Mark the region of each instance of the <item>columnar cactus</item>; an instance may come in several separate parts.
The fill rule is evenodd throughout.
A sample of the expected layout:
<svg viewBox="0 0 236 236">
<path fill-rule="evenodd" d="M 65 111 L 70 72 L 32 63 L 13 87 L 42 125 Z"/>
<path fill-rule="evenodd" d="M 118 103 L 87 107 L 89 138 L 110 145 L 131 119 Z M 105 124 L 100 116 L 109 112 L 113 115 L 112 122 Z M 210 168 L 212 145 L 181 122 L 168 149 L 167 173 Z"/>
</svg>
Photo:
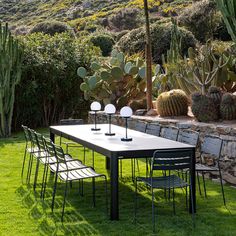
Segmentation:
<svg viewBox="0 0 236 236">
<path fill-rule="evenodd" d="M 127 104 L 132 100 L 139 100 L 145 98 L 145 89 L 146 87 L 144 62 L 139 58 L 135 61 L 127 59 L 124 54 L 114 49 L 111 54 L 111 58 L 109 58 L 107 62 L 92 62 L 91 67 L 92 72 L 93 70 L 93 75 L 89 76 L 87 70 L 83 67 L 78 68 L 77 73 L 79 77 L 83 79 L 83 82 L 80 87 L 84 94 L 86 100 L 91 97 L 95 99 L 103 102 L 104 104 L 111 103 L 117 106 L 118 109 Z"/>
<path fill-rule="evenodd" d="M 218 114 L 217 109 L 212 98 L 202 94 L 198 92 L 196 92 L 192 94 L 192 112 L 197 120 L 201 122 L 205 122 L 217 120 L 218 118 Z"/>
<path fill-rule="evenodd" d="M 157 111 L 160 116 L 176 116 L 187 115 L 188 109 L 188 98 L 184 91 L 180 90 L 170 90 L 172 91 L 162 93 L 157 99 Z"/>
<path fill-rule="evenodd" d="M 217 5 L 223 16 L 224 21 L 226 25 L 228 31 L 231 36 L 232 40 L 236 43 L 236 25 L 235 20 L 236 22 L 236 1 L 234 0 L 216 0 Z"/>
<path fill-rule="evenodd" d="M 3 26 L 0 22 L 0 117 L 1 121 L 0 126 L 0 137 L 8 137 L 11 133 L 11 125 L 12 121 L 13 109 L 15 97 L 15 87 L 20 80 L 21 76 L 22 51 L 16 39 L 14 39 L 9 30 L 7 24 Z"/>
<path fill-rule="evenodd" d="M 227 93 L 223 95 L 222 100 L 220 106 L 220 111 L 222 119 L 228 120 L 232 120 L 236 119 L 236 99 L 232 94 L 228 93 Z"/>
</svg>

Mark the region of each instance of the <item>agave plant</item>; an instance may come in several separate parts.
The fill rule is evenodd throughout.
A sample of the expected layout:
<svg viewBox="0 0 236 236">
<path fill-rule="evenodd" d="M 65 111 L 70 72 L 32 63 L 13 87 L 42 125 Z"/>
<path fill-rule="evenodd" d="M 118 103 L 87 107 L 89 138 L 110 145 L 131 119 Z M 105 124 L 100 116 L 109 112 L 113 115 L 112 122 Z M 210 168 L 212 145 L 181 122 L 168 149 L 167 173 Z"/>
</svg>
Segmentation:
<svg viewBox="0 0 236 236">
<path fill-rule="evenodd" d="M 123 53 L 116 50 L 113 50 L 111 54 L 107 61 L 102 61 L 100 62 L 96 61 L 92 62 L 90 68 L 92 72 L 92 75 L 89 75 L 88 71 L 83 67 L 79 67 L 77 71 L 78 76 L 83 79 L 83 84 L 82 82 L 80 88 L 84 93 L 85 99 L 93 98 L 104 103 L 104 105 L 110 103 L 116 105 L 118 109 L 127 104 L 132 100 L 139 100 L 145 97 L 146 82 L 145 77 L 145 71 L 144 62 L 142 59 L 138 58 L 135 60 L 130 59 L 123 54 Z"/>
</svg>

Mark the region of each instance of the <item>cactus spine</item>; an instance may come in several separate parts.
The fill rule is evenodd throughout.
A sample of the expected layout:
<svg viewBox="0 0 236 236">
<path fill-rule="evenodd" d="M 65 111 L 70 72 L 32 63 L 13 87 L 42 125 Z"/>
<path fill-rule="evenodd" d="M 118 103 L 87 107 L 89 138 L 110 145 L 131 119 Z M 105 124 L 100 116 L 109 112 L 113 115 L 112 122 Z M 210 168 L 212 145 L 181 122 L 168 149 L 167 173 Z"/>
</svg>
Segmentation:
<svg viewBox="0 0 236 236">
<path fill-rule="evenodd" d="M 20 80 L 21 76 L 22 51 L 19 45 L 17 40 L 13 38 L 7 24 L 3 25 L 0 22 L 0 120 L 1 118 L 0 125 L 0 137 L 8 137 L 11 133 L 11 127 L 13 111 L 15 96 L 15 87 Z"/>
<path fill-rule="evenodd" d="M 234 0 L 216 0 L 217 4 L 217 5 L 223 16 L 224 21 L 226 25 L 228 31 L 231 36 L 232 40 L 236 43 L 236 22 L 235 24 L 236 18 L 236 1 Z"/>
<path fill-rule="evenodd" d="M 221 117 L 226 120 L 232 120 L 236 119 L 236 99 L 232 94 L 228 93 L 227 93 L 223 95 L 222 100 L 220 106 Z"/>
<path fill-rule="evenodd" d="M 180 90 L 170 90 L 172 91 L 162 93 L 157 99 L 157 110 L 159 115 L 160 113 L 160 116 L 176 116 L 187 115 L 188 109 L 188 100 L 187 96 L 184 91 Z"/>
</svg>

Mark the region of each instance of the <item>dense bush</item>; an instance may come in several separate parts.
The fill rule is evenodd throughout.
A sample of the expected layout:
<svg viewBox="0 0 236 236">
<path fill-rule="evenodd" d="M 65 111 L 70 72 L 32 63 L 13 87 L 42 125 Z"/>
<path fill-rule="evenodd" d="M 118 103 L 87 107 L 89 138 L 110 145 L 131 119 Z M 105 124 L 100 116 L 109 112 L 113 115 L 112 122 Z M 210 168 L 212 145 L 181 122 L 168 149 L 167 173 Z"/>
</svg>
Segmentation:
<svg viewBox="0 0 236 236">
<path fill-rule="evenodd" d="M 103 57 L 104 56 L 109 56 L 112 50 L 113 46 L 115 43 L 114 39 L 110 35 L 102 33 L 96 33 L 90 37 L 90 41 L 92 42 L 94 46 L 99 47 L 101 49 Z"/>
<path fill-rule="evenodd" d="M 107 22 L 107 26 L 111 29 L 109 30 L 117 31 L 128 30 L 133 29 L 138 27 L 140 23 L 139 10 L 134 8 L 125 8 L 109 16 Z"/>
<path fill-rule="evenodd" d="M 99 50 L 87 42 L 85 43 L 79 39 L 77 40 L 65 33 L 52 36 L 40 33 L 36 33 L 20 38 L 25 48 L 23 72 L 21 81 L 16 91 L 16 96 L 14 126 L 17 127 L 23 123 L 34 127 L 37 126 L 46 126 L 50 124 L 56 123 L 62 118 L 66 118 L 74 116 L 78 117 L 82 115 L 76 113 L 81 112 L 86 104 L 83 99 L 83 95 L 79 87 L 81 82 L 76 73 L 76 71 L 79 66 L 83 66 L 87 67 L 93 56 L 99 53 Z"/>
<path fill-rule="evenodd" d="M 53 36 L 54 34 L 59 33 L 68 32 L 73 35 L 74 34 L 73 29 L 66 24 L 62 22 L 57 21 L 53 21 L 49 22 L 50 21 L 47 21 L 39 23 L 33 27 L 30 31 L 30 33 L 37 33 L 42 32 L 40 33 L 48 34 Z"/>
<path fill-rule="evenodd" d="M 170 47 L 171 37 L 172 23 L 159 24 L 158 22 L 155 24 L 151 25 L 152 52 L 153 57 L 153 61 L 157 63 L 161 63 L 161 56 L 166 53 L 166 52 Z M 140 52 L 144 52 L 145 48 L 145 28 L 140 28 L 133 30 L 127 34 L 126 34 L 118 41 L 117 45 L 119 49 L 129 54 L 137 53 Z M 188 31 L 183 28 L 179 28 L 180 33 L 182 36 L 182 52 L 183 54 L 187 53 L 187 49 L 190 47 L 194 47 L 196 43 L 196 40 L 192 33 Z"/>
<path fill-rule="evenodd" d="M 198 2 L 185 9 L 182 14 L 178 17 L 178 21 L 181 26 L 185 26 L 186 28 L 192 32 L 199 41 L 203 42 L 208 41 L 206 40 L 213 37 L 216 39 L 226 40 L 230 40 L 230 37 L 228 33 L 225 25 L 222 19 L 221 15 L 217 10 L 215 1 L 211 0 L 205 0 Z"/>
</svg>

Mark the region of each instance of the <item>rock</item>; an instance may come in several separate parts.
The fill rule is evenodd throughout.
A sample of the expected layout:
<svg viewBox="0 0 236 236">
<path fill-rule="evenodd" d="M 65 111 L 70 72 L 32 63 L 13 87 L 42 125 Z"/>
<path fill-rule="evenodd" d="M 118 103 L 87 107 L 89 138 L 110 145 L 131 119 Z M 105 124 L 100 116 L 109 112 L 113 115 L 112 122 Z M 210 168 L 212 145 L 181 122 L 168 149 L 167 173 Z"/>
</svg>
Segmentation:
<svg viewBox="0 0 236 236">
<path fill-rule="evenodd" d="M 148 116 L 157 116 L 158 114 L 157 110 L 153 109 L 151 109 L 145 114 Z"/>
</svg>

